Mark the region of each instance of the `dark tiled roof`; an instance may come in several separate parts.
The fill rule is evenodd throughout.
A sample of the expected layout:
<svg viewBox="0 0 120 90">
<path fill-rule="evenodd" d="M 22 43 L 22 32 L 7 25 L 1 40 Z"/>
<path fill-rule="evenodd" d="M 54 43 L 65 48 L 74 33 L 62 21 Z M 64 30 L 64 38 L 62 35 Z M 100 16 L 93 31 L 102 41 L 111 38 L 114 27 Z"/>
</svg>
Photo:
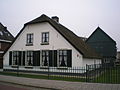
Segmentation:
<svg viewBox="0 0 120 90">
<path fill-rule="evenodd" d="M 102 34 L 103 34 L 109 39 L 116 44 L 116 42 L 106 33 L 98 26 L 96 29 L 89 37 L 86 41 L 86 42 L 90 40 L 89 39 L 93 36 L 95 36 L 93 35 L 100 31 Z M 105 39 L 104 38 L 104 40 L 105 40 Z"/>
<path fill-rule="evenodd" d="M 88 39 L 86 37 L 78 37 L 81 38 L 84 42 Z"/>
<path fill-rule="evenodd" d="M 53 20 L 47 16 L 43 14 L 44 15 L 42 15 L 39 17 L 25 24 L 23 28 L 16 37 L 17 38 L 24 29 L 26 25 L 30 24 L 34 24 L 38 23 L 47 22 L 53 26 L 67 41 L 75 48 L 82 54 L 84 58 L 102 58 L 96 53 L 84 42 L 76 35 L 71 31 L 70 30 L 59 23 Z"/>
<path fill-rule="evenodd" d="M 0 22 L 0 41 L 13 41 L 14 39 L 13 35 L 8 31 L 6 27 L 4 27 Z"/>
<path fill-rule="evenodd" d="M 26 24 L 31 24 L 45 22 L 49 22 L 62 36 L 71 44 L 82 54 L 83 54 L 84 57 L 89 58 L 100 58 L 99 54 L 98 56 L 97 54 L 98 53 L 96 53 L 87 45 L 86 44 L 86 43 L 81 40 L 83 39 L 81 39 L 71 31 L 70 30 L 59 23 L 56 22 L 47 16 L 43 14 L 44 15 L 42 15 L 39 17 L 25 24 L 28 25 Z"/>
</svg>

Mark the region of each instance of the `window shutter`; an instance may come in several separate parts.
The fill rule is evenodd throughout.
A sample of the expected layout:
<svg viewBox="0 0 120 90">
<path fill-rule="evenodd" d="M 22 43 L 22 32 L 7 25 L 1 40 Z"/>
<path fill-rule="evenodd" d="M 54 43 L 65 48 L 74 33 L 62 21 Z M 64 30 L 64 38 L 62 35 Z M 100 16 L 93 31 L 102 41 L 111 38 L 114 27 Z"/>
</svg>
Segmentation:
<svg viewBox="0 0 120 90">
<path fill-rule="evenodd" d="M 40 66 L 40 51 L 33 51 L 33 66 Z"/>
<path fill-rule="evenodd" d="M 53 67 L 57 67 L 57 50 L 50 50 L 49 53 L 49 66 Z"/>
<path fill-rule="evenodd" d="M 54 50 L 54 67 L 57 67 L 57 50 Z"/>
<path fill-rule="evenodd" d="M 52 57 L 54 57 L 52 55 L 53 51 L 51 49 L 49 52 L 49 66 L 53 66 L 53 61 Z"/>
<path fill-rule="evenodd" d="M 19 64 L 21 67 L 21 51 L 19 51 Z"/>
<path fill-rule="evenodd" d="M 37 62 L 36 61 L 36 51 L 33 51 L 33 66 L 36 66 Z"/>
<path fill-rule="evenodd" d="M 12 65 L 12 51 L 10 51 L 9 54 L 9 65 Z"/>
<path fill-rule="evenodd" d="M 37 51 L 37 66 L 40 66 L 40 51 Z"/>
<path fill-rule="evenodd" d="M 72 67 L 72 50 L 67 50 L 67 65 L 68 67 Z"/>
<path fill-rule="evenodd" d="M 25 51 L 23 51 L 23 59 L 22 57 L 23 61 L 22 65 L 25 66 Z"/>
</svg>

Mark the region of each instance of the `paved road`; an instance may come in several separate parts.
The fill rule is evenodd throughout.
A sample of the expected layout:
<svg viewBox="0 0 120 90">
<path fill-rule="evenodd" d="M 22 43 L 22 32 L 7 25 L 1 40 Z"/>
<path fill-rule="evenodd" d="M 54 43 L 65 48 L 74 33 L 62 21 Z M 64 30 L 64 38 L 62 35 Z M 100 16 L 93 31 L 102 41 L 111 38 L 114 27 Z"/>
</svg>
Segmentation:
<svg viewBox="0 0 120 90">
<path fill-rule="evenodd" d="M 39 88 L 26 86 L 20 85 L 9 83 L 4 82 L 0 82 L 0 90 L 49 90 L 47 89 Z"/>
<path fill-rule="evenodd" d="M 28 86 L 36 88 L 50 89 L 54 90 L 52 89 L 67 90 L 120 90 L 120 84 L 105 84 L 93 83 L 89 83 L 75 82 L 59 81 L 55 80 L 51 80 L 37 79 L 28 78 L 20 77 L 8 76 L 0 75 L 0 81 L 3 82 L 8 82 L 13 84 L 17 84 L 21 85 Z"/>
<path fill-rule="evenodd" d="M 26 89 L 24 88 L 19 86 L 18 88 L 18 86 L 5 83 L 0 82 L 0 90 L 28 90 L 30 89 Z"/>
</svg>

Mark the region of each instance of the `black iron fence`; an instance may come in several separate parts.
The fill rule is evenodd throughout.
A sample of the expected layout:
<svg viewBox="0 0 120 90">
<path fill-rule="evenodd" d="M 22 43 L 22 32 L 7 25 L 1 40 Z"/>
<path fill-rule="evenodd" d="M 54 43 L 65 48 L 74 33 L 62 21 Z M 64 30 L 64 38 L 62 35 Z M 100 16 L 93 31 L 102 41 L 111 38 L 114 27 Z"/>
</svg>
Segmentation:
<svg viewBox="0 0 120 90">
<path fill-rule="evenodd" d="M 70 68 L 69 66 L 69 68 L 65 67 L 28 67 L 30 68 L 26 67 L 20 67 L 22 66 L 16 67 L 11 67 L 13 68 L 12 70 L 8 68 L 9 69 L 4 69 L 4 71 L 11 71 L 9 72 L 13 71 L 17 76 L 21 76 L 23 74 L 30 74 L 34 75 L 34 78 L 36 74 L 37 76 L 35 77 L 42 78 L 44 77 L 46 79 L 58 80 L 75 81 L 91 82 L 94 83 L 119 83 L 120 85 L 120 66 L 112 66 L 109 64 L 94 64 L 92 65 L 86 65 L 86 67 L 74 67 Z"/>
<path fill-rule="evenodd" d="M 76 81 L 85 81 L 86 79 L 86 68 L 84 67 L 75 67 L 71 68 L 49 68 L 49 78 L 52 79 L 63 80 Z"/>
<path fill-rule="evenodd" d="M 95 83 L 93 82 L 98 83 L 109 83 L 120 84 L 120 66 L 112 66 L 109 64 L 96 64 L 92 65 L 86 65 L 86 82 L 92 82 Z"/>
</svg>

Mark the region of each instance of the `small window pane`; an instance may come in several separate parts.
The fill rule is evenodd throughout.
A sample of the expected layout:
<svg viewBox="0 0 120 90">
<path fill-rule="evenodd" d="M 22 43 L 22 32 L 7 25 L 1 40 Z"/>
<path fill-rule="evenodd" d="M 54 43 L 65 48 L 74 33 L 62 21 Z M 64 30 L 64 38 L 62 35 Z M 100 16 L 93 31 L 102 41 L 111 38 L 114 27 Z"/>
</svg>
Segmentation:
<svg viewBox="0 0 120 90">
<path fill-rule="evenodd" d="M 48 33 L 46 33 L 46 37 L 48 37 Z"/>
<path fill-rule="evenodd" d="M 67 51 L 63 51 L 63 54 L 66 55 L 67 55 Z"/>
<path fill-rule="evenodd" d="M 42 66 L 48 66 L 49 60 L 49 51 L 42 51 Z"/>
<path fill-rule="evenodd" d="M 32 66 L 33 64 L 33 51 L 27 51 L 26 55 L 27 53 L 26 57 L 27 55 L 26 65 L 28 66 Z"/>
<path fill-rule="evenodd" d="M 59 53 L 59 66 L 64 67 L 68 66 L 67 65 L 67 50 L 60 50 Z"/>
<path fill-rule="evenodd" d="M 62 51 L 59 51 L 59 54 L 62 55 Z"/>
<path fill-rule="evenodd" d="M 19 52 L 17 51 L 13 51 L 13 65 L 18 65 L 19 57 Z"/>
<path fill-rule="evenodd" d="M 27 44 L 33 44 L 33 34 L 27 34 Z"/>
<path fill-rule="evenodd" d="M 43 32 L 42 35 L 42 43 L 48 43 L 49 41 L 49 32 Z"/>
</svg>

